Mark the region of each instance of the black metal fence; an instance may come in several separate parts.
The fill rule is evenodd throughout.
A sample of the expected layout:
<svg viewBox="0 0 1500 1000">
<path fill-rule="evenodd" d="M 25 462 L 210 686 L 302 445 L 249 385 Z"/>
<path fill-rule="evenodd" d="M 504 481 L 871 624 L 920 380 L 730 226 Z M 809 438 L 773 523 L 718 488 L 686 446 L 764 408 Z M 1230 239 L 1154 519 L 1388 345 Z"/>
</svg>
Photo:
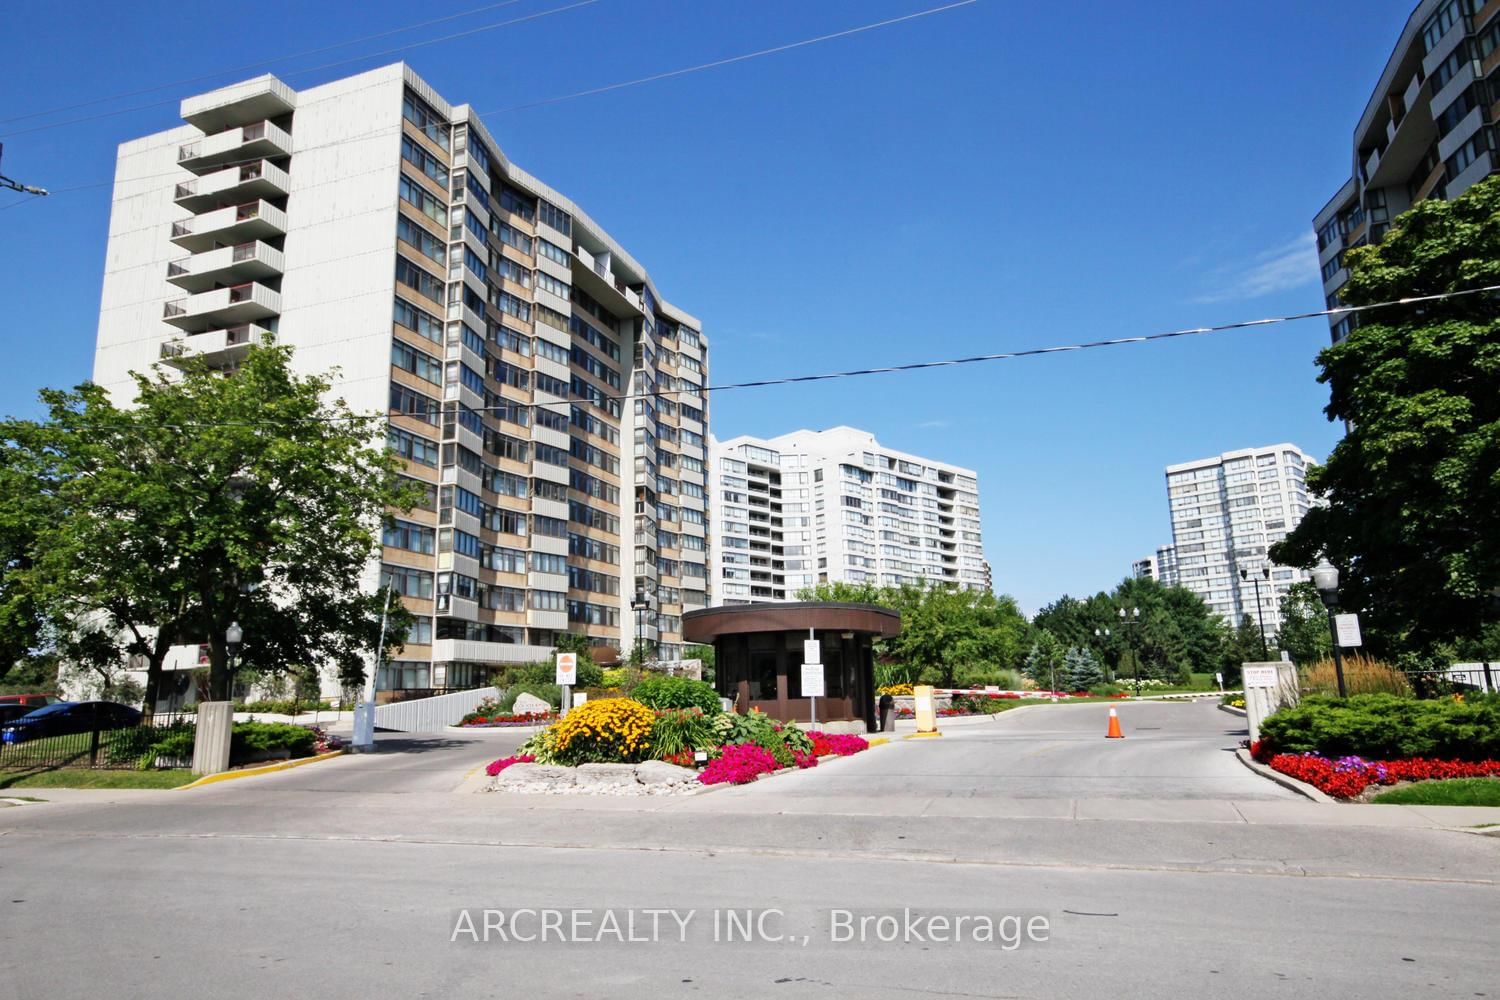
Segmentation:
<svg viewBox="0 0 1500 1000">
<path fill-rule="evenodd" d="M 1452 667 L 1445 670 L 1425 671 L 1408 671 L 1407 676 L 1418 696 L 1429 698 L 1476 692 L 1495 692 L 1500 689 L 1500 664 L 1465 665 Z"/>
<path fill-rule="evenodd" d="M 191 766 L 192 748 L 195 730 L 193 715 L 158 713 L 136 725 L 121 726 L 102 713 L 92 713 L 59 726 L 52 731 L 0 733 L 0 773 L 56 770 L 61 768 L 144 769 Z"/>
</svg>

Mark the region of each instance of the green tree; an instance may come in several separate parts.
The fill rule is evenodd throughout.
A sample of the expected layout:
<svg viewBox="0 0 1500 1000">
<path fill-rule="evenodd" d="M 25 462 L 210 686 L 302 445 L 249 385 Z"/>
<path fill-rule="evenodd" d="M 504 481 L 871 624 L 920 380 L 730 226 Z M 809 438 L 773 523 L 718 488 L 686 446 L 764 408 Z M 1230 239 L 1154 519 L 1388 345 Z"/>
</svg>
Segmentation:
<svg viewBox="0 0 1500 1000">
<path fill-rule="evenodd" d="M 1308 485 L 1328 502 L 1312 508 L 1291 535 L 1272 549 L 1271 558 L 1288 565 L 1311 566 L 1324 554 L 1341 569 L 1341 604 L 1364 613 L 1368 647 L 1387 654 L 1413 653 L 1478 634 L 1487 618 L 1487 597 L 1500 583 L 1500 521 L 1487 513 L 1500 508 L 1500 313 L 1492 293 L 1387 307 L 1361 314 L 1361 323 L 1346 339 L 1319 354 L 1319 380 L 1331 388 L 1326 414 L 1349 428 L 1324 465 L 1311 471 Z M 1365 305 L 1500 284 L 1500 178 L 1491 177 L 1452 201 L 1427 199 L 1399 217 L 1381 242 L 1345 252 L 1351 275 L 1339 294 L 1350 305 Z"/>
<path fill-rule="evenodd" d="M 1294 662 L 1300 665 L 1309 665 L 1332 655 L 1332 641 L 1329 631 L 1326 610 L 1313 584 L 1307 580 L 1293 584 L 1286 595 L 1281 598 L 1280 609 L 1281 625 L 1276 638 L 1278 648 L 1290 653 Z"/>
<path fill-rule="evenodd" d="M 1260 662 L 1263 658 L 1261 635 L 1255 622 L 1249 614 L 1244 614 L 1236 628 L 1224 630 L 1218 669 L 1223 673 L 1226 685 L 1238 684 L 1242 665 L 1246 662 Z"/>
<path fill-rule="evenodd" d="M 200 642 L 209 646 L 209 686 L 214 699 L 228 699 L 231 679 L 224 630 L 235 621 L 245 630 L 242 662 L 263 671 L 283 671 L 313 663 L 333 663 L 347 683 L 364 676 L 364 655 L 375 647 L 386 593 L 363 591 L 362 578 L 379 551 L 387 508 L 407 509 L 418 493 L 397 476 L 398 461 L 374 441 L 382 420 L 352 413 L 342 401 L 325 402 L 329 381 L 292 373 L 288 348 L 255 347 L 231 377 L 189 360 L 179 374 L 136 375 L 135 406 L 117 408 L 100 387 L 86 383 L 73 391 L 45 390 L 46 422 L 12 422 L 7 436 L 35 468 L 34 490 L 52 490 L 54 521 L 39 535 L 36 561 L 24 574 L 27 587 L 46 600 L 60 627 L 80 643 L 113 643 L 116 659 L 137 652 L 148 664 L 147 708 L 158 695 L 162 659 L 173 644 Z M 391 605 L 387 650 L 398 649 L 413 619 L 398 600 Z"/>
<path fill-rule="evenodd" d="M 559 633 L 556 638 L 555 647 L 555 652 L 572 652 L 577 654 L 579 665 L 594 665 L 595 661 L 592 655 L 592 645 L 587 636 L 576 633 Z"/>
<path fill-rule="evenodd" d="M 1059 672 L 1063 666 L 1065 653 L 1064 648 L 1058 639 L 1049 631 L 1043 629 L 1034 633 L 1032 646 L 1025 660 L 1024 669 L 1026 674 L 1040 686 L 1053 690 L 1059 677 Z"/>
<path fill-rule="evenodd" d="M 798 600 L 872 603 L 899 611 L 902 621 L 902 633 L 879 644 L 876 653 L 900 663 L 906 674 L 919 682 L 945 686 L 964 686 L 994 682 L 1001 670 L 1017 667 L 1025 653 L 1029 626 L 1012 597 L 985 591 L 963 590 L 944 586 L 883 588 L 869 584 L 825 583 L 798 591 Z M 897 670 L 887 667 L 888 674 Z"/>
<path fill-rule="evenodd" d="M 1066 689 L 1071 692 L 1086 691 L 1104 681 L 1103 669 L 1089 647 L 1071 647 L 1064 655 L 1061 674 L 1065 679 Z"/>
<path fill-rule="evenodd" d="M 715 679 L 715 649 L 712 645 L 692 644 L 685 647 L 682 655 L 684 659 L 699 659 L 702 664 L 702 678 L 705 682 L 713 683 Z"/>
<path fill-rule="evenodd" d="M 0 423 L 0 680 L 4 680 L 12 669 L 30 674 L 38 659 L 48 626 L 44 603 L 38 599 L 34 581 L 28 577 L 38 551 L 38 538 L 58 516 L 58 504 L 51 460 L 46 455 L 45 440 L 35 425 L 23 421 L 7 420 Z M 45 690 L 55 687 L 57 663 L 52 657 L 52 682 Z"/>
</svg>

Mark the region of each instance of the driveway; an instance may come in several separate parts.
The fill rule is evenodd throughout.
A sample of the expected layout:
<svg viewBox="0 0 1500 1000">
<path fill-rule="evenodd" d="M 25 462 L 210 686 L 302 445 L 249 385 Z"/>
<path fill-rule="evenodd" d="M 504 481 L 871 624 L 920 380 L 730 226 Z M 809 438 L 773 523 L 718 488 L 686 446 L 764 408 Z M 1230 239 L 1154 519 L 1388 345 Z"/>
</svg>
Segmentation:
<svg viewBox="0 0 1500 1000">
<path fill-rule="evenodd" d="M 1141 702 L 1117 705 L 1126 739 L 1105 739 L 1109 704 L 1027 706 L 1006 712 L 983 724 L 949 727 L 940 738 L 908 741 L 894 751 L 881 750 L 773 782 L 759 782 L 742 790 L 746 796 L 899 796 L 1071 800 L 1108 799 L 1167 800 L 1298 800 L 1300 796 L 1250 772 L 1233 757 L 1246 732 L 1243 721 L 1208 702 Z"/>
</svg>

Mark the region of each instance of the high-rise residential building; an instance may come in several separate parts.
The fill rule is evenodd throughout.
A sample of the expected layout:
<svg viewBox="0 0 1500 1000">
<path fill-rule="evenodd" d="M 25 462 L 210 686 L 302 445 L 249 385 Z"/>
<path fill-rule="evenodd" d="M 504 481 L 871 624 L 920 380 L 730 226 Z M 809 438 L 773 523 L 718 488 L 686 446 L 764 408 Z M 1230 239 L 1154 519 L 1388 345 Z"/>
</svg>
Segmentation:
<svg viewBox="0 0 1500 1000">
<path fill-rule="evenodd" d="M 867 583 L 884 586 L 943 584 L 977 590 L 990 589 L 991 574 L 982 549 L 977 478 L 973 471 L 885 448 L 870 434 L 847 426 L 819 432 L 801 430 L 770 439 L 739 437 L 711 443 L 712 485 L 717 499 L 711 530 L 714 601 L 721 604 L 795 600 L 798 590 L 822 582 Z"/>
<path fill-rule="evenodd" d="M 1132 563 L 1131 576 L 1136 579 L 1159 579 L 1159 570 L 1156 556 L 1152 555 L 1136 560 Z"/>
<path fill-rule="evenodd" d="M 119 148 L 94 379 L 115 392 L 130 392 L 129 372 L 192 355 L 231 371 L 252 342 L 265 338 L 294 348 L 293 365 L 308 373 L 340 368 L 334 391 L 358 411 L 389 413 L 389 444 L 427 493 L 421 508 L 399 514 L 368 581 L 393 583 L 418 619 L 399 658 L 380 677 L 381 689 L 455 688 L 476 684 L 497 665 L 545 659 L 562 631 L 625 649 L 636 638 L 631 599 L 640 592 L 652 602 L 640 628 L 667 659 L 681 653 L 681 612 L 706 605 L 706 343 L 699 320 L 664 300 L 642 265 L 572 201 L 512 163 L 470 106 L 450 104 L 402 63 L 298 92 L 269 75 L 186 99 L 180 106 L 185 125 L 125 143 Z"/>
<path fill-rule="evenodd" d="M 1245 614 L 1262 623 L 1268 637 L 1280 628 L 1280 599 L 1294 583 L 1309 578 L 1303 570 L 1271 564 L 1267 554 L 1269 546 L 1281 540 L 1299 524 L 1313 502 L 1306 489 L 1306 468 L 1316 460 L 1294 445 L 1284 444 L 1240 450 L 1166 468 L 1166 478 L 1175 553 L 1175 582 L 1201 596 L 1212 611 L 1237 625 Z M 1259 616 L 1256 604 L 1257 580 L 1260 599 Z"/>
<path fill-rule="evenodd" d="M 1157 547 L 1155 559 L 1155 564 L 1158 581 L 1167 586 L 1174 586 L 1178 584 L 1177 561 L 1176 549 L 1174 545 L 1169 544 Z"/>
<path fill-rule="evenodd" d="M 1348 277 L 1344 264 L 1344 250 L 1381 240 L 1394 217 L 1425 198 L 1454 198 L 1496 170 L 1495 124 L 1500 107 L 1500 5 L 1486 0 L 1421 0 L 1408 19 L 1355 128 L 1352 151 L 1353 173 L 1313 220 L 1327 308 L 1340 306 L 1339 291 Z M 1332 339 L 1341 341 L 1357 323 L 1357 316 L 1331 317 Z"/>
</svg>

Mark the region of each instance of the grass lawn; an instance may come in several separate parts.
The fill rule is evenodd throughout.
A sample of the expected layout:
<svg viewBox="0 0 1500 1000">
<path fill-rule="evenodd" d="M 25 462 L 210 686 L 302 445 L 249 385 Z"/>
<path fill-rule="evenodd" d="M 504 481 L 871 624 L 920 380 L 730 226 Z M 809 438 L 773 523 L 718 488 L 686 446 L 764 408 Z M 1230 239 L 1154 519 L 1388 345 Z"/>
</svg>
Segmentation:
<svg viewBox="0 0 1500 1000">
<path fill-rule="evenodd" d="M 1500 778 L 1463 778 L 1420 782 L 1379 794 L 1371 801 L 1382 804 L 1473 806 L 1500 806 Z"/>
<path fill-rule="evenodd" d="M 15 788 L 38 788 L 165 789 L 175 788 L 195 780 L 196 776 L 186 769 L 154 771 L 124 770 L 95 770 L 84 768 L 59 768 L 61 769 L 18 772 L 0 771 L 0 790 Z"/>
</svg>

